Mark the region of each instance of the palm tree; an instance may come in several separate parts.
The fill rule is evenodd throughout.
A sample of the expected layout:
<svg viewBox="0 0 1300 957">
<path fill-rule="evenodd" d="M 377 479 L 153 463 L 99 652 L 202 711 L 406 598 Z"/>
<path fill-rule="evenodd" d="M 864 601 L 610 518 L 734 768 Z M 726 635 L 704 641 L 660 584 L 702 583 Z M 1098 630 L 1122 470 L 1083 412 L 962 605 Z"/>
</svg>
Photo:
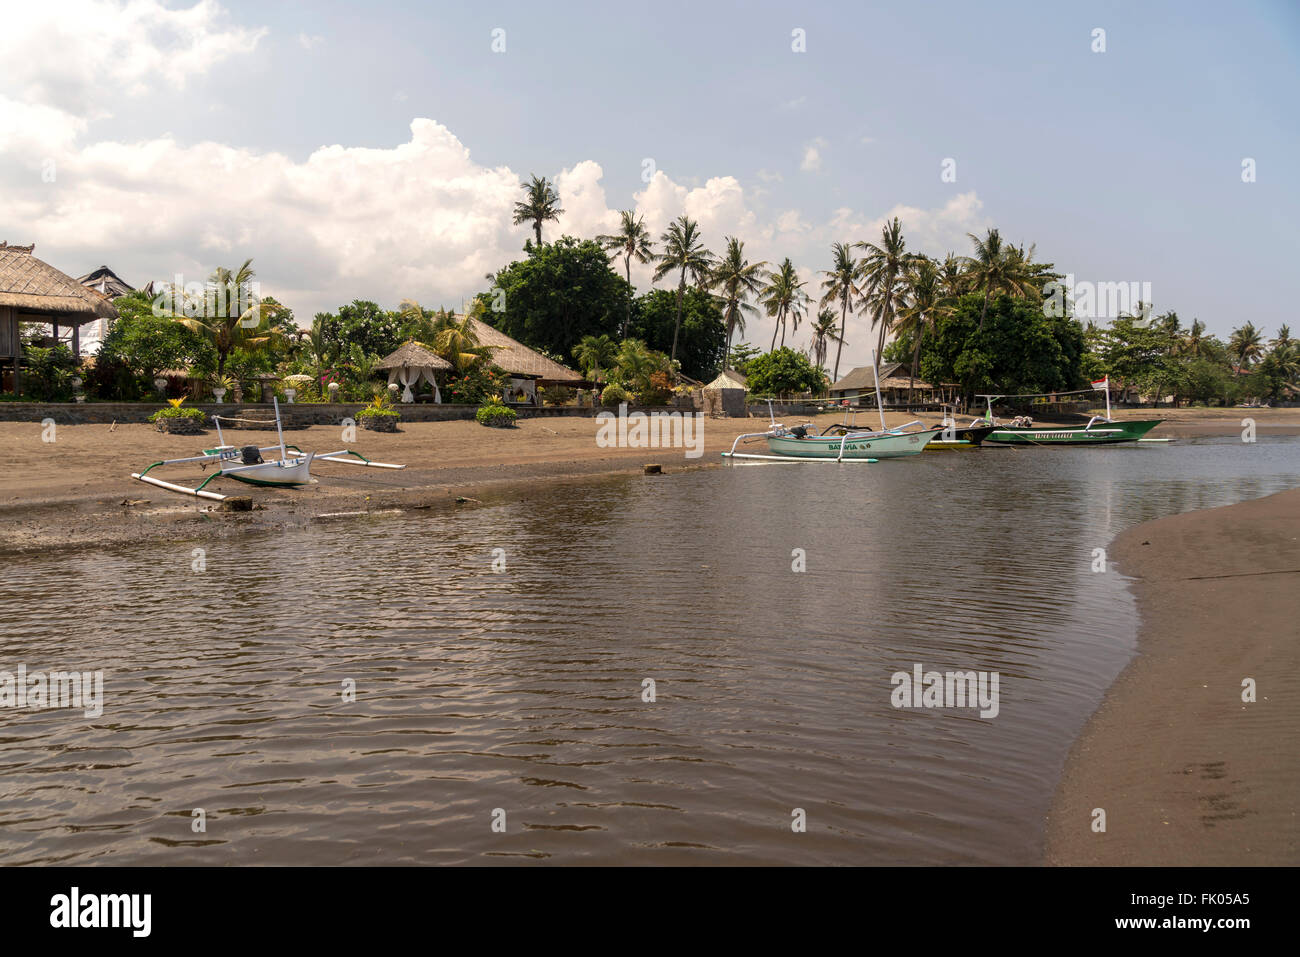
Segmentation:
<svg viewBox="0 0 1300 957">
<path fill-rule="evenodd" d="M 776 271 L 768 271 L 768 283 L 760 292 L 760 301 L 768 315 L 775 318 L 773 341 L 769 351 L 775 351 L 777 326 L 781 330 L 781 344 L 784 349 L 787 320 L 792 320 L 792 331 L 796 331 L 803 315 L 803 310 L 807 297 L 802 288 L 806 283 L 799 279 L 791 261 L 787 256 Z"/>
<path fill-rule="evenodd" d="M 622 382 L 632 386 L 634 391 L 644 390 L 648 385 L 650 375 L 658 370 L 658 365 L 644 342 L 638 339 L 626 339 L 620 345 L 615 361 Z"/>
<path fill-rule="evenodd" d="M 538 245 L 542 244 L 541 226 L 544 221 L 557 221 L 565 211 L 559 207 L 559 196 L 551 183 L 546 179 L 531 175 L 531 183 L 521 184 L 520 188 L 527 194 L 526 199 L 515 204 L 512 223 L 517 224 L 532 222 Z"/>
<path fill-rule="evenodd" d="M 1197 357 L 1203 354 L 1205 348 L 1204 325 L 1199 319 L 1194 319 L 1188 332 L 1180 337 L 1177 347 L 1178 352 L 1183 355 Z"/>
<path fill-rule="evenodd" d="M 1285 324 L 1279 328 L 1277 336 L 1271 341 L 1270 346 L 1273 349 L 1285 349 L 1292 345 L 1294 341 L 1290 334 L 1289 326 Z"/>
<path fill-rule="evenodd" d="M 620 212 L 621 222 L 617 233 L 597 236 L 597 240 L 608 251 L 624 257 L 626 278 L 630 288 L 630 262 L 635 256 L 641 264 L 651 261 L 654 257 L 649 231 L 644 224 L 644 216 L 638 217 L 633 210 L 625 210 Z M 631 297 L 629 288 L 629 294 L 625 322 L 620 337 L 626 336 L 630 324 L 631 314 Z"/>
<path fill-rule="evenodd" d="M 1031 264 L 1033 250 L 1027 255 L 1020 249 L 1004 245 L 998 230 L 991 228 L 983 240 L 971 233 L 967 234 L 975 245 L 975 255 L 966 259 L 971 284 L 976 289 L 983 289 L 985 293 L 979 328 L 983 328 L 990 300 L 994 294 L 1007 294 L 1027 295 L 1034 286 L 1034 280 L 1056 274 L 1047 272 L 1052 267 L 1036 267 Z"/>
<path fill-rule="evenodd" d="M 599 336 L 585 335 L 573 350 L 573 355 L 585 373 L 589 373 L 593 382 L 599 382 L 602 366 L 608 368 L 613 365 L 619 353 L 619 346 L 607 335 L 603 334 Z"/>
<path fill-rule="evenodd" d="M 841 311 L 841 322 L 835 366 L 832 382 L 837 381 L 842 347 L 845 340 L 847 313 L 859 306 L 862 292 L 858 284 L 861 264 L 852 256 L 852 245 L 836 242 L 831 245 L 833 264 L 831 269 L 822 271 L 825 278 L 822 283 L 824 294 L 818 305 L 826 306 L 838 301 Z"/>
<path fill-rule="evenodd" d="M 671 358 L 675 360 L 686 282 L 688 274 L 697 285 L 703 285 L 709 277 L 713 258 L 701 241 L 698 224 L 683 214 L 672 222 L 659 239 L 665 249 L 655 258 L 658 263 L 653 276 L 653 281 L 658 281 L 675 270 L 680 272 Z"/>
<path fill-rule="evenodd" d="M 939 278 L 944 298 L 948 300 L 954 300 L 966 291 L 968 276 L 965 270 L 963 258 L 949 251 L 939 269 Z"/>
<path fill-rule="evenodd" d="M 867 285 L 865 304 L 871 308 L 873 324 L 879 324 L 878 344 L 875 354 L 877 366 L 885 344 L 886 337 L 895 322 L 899 296 L 905 275 L 914 257 L 906 253 L 906 244 L 902 234 L 900 220 L 896 217 L 882 228 L 881 244 L 862 242 L 856 244 L 868 252 L 861 264 L 861 270 Z"/>
<path fill-rule="evenodd" d="M 726 251 L 713 268 L 708 278 L 709 288 L 720 289 L 727 332 L 726 351 L 729 355 L 733 332 L 738 328 L 743 334 L 745 327 L 744 313 L 758 311 L 746 300 L 760 292 L 761 270 L 768 264 L 764 261 L 750 264 L 743 254 L 743 241 L 733 237 L 726 237 Z"/>
<path fill-rule="evenodd" d="M 1253 326 L 1253 323 L 1248 322 L 1232 332 L 1229 342 L 1229 353 L 1236 361 L 1237 366 L 1235 376 L 1239 376 L 1243 368 L 1247 366 L 1251 360 L 1259 358 L 1262 353 L 1263 334 Z"/>
<path fill-rule="evenodd" d="M 900 336 L 912 335 L 915 340 L 910 374 L 908 403 L 912 401 L 922 342 L 927 330 L 933 331 L 939 317 L 951 312 L 952 308 L 945 296 L 940 268 L 932 259 L 919 255 L 913 261 L 906 275 L 907 292 L 905 304 L 898 312 L 897 327 Z"/>
<path fill-rule="evenodd" d="M 462 375 L 465 371 L 491 359 L 492 347 L 481 345 L 474 325 L 474 310 L 457 320 L 453 314 L 442 314 L 435 324 L 431 346 L 433 351 L 451 363 L 458 375 Z M 481 310 L 481 302 L 476 304 L 476 309 Z"/>
<path fill-rule="evenodd" d="M 201 316 L 173 315 L 175 321 L 206 338 L 213 346 L 218 355 L 217 378 L 222 376 L 229 355 L 237 348 L 252 350 L 259 349 L 282 337 L 280 331 L 270 325 L 271 321 L 284 312 L 284 307 L 269 298 L 265 300 L 251 296 L 248 286 L 255 275 L 250 257 L 234 272 L 219 266 L 209 278 L 209 285 L 235 296 L 234 302 L 210 315 L 203 308 Z"/>
<path fill-rule="evenodd" d="M 831 309 L 821 309 L 811 323 L 811 327 L 813 335 L 812 344 L 812 349 L 815 362 L 818 367 L 824 369 L 830 341 L 840 341 L 840 337 L 835 334 L 836 325 L 839 321 Z"/>
</svg>

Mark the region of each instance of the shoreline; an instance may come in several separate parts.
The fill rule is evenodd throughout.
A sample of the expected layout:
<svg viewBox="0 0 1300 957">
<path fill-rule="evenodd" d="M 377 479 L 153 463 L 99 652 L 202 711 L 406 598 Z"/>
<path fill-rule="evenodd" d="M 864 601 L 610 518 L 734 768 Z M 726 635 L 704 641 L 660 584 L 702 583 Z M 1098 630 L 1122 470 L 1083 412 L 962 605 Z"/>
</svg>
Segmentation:
<svg viewBox="0 0 1300 957">
<path fill-rule="evenodd" d="M 1136 598 L 1140 617 L 1137 654 L 1114 682 L 1071 746 L 1046 822 L 1045 863 L 1072 866 L 1274 866 L 1300 863 L 1300 756 L 1285 742 L 1300 739 L 1300 677 L 1294 668 L 1300 624 L 1300 492 L 1299 488 L 1229 506 L 1188 512 L 1149 521 L 1123 531 L 1109 549 Z M 1095 808 L 1106 812 L 1106 832 L 1092 832 Z M 1243 702 L 1243 680 L 1255 681 L 1255 702 Z"/>
<path fill-rule="evenodd" d="M 176 536 L 178 526 L 191 526 L 186 532 L 215 538 L 302 523 L 324 513 L 456 507 L 456 499 L 518 494 L 537 483 L 641 473 L 643 464 L 662 464 L 665 473 L 719 466 L 737 434 L 765 429 L 767 418 L 702 419 L 702 456 L 687 459 L 683 449 L 623 449 L 598 447 L 595 418 L 524 418 L 511 430 L 489 429 L 467 420 L 404 423 L 396 434 L 359 430 L 354 441 L 341 441 L 339 427 L 318 425 L 292 430 L 285 440 L 310 450 L 351 446 L 374 460 L 406 464 L 402 471 L 360 469 L 326 464 L 315 469 L 316 484 L 298 489 L 259 488 L 224 479 L 218 486 L 224 493 L 252 498 L 254 511 L 229 512 L 216 503 L 169 492 L 131 479 L 129 474 L 156 460 L 193 455 L 216 439 L 213 431 L 191 436 L 160 433 L 146 424 L 58 425 L 54 443 L 43 443 L 40 423 L 0 422 L 0 440 L 10 451 L 10 468 L 0 476 L 0 554 L 133 543 Z M 1158 431 L 1165 438 L 1239 435 L 1242 410 L 1173 410 Z M 1260 435 L 1300 435 L 1300 409 L 1278 409 L 1257 417 Z M 227 437 L 232 444 L 272 444 L 275 431 L 239 430 Z M 159 473 L 162 477 L 193 486 L 204 475 L 196 468 L 177 467 Z M 816 430 L 843 421 L 843 413 L 829 413 L 811 418 Z M 915 419 L 913 413 L 887 412 L 887 425 L 899 426 Z M 1146 410 L 1126 410 L 1116 418 L 1139 418 L 1151 414 Z M 871 411 L 858 411 L 855 422 L 863 426 L 875 418 Z"/>
</svg>

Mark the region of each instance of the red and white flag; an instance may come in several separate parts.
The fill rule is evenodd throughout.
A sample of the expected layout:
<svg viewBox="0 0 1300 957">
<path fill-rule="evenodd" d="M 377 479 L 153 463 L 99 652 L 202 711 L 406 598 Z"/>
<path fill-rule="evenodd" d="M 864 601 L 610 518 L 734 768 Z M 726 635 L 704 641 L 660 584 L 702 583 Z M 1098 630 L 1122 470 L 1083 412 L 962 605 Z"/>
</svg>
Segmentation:
<svg viewBox="0 0 1300 957">
<path fill-rule="evenodd" d="M 1107 376 L 1100 380 L 1095 380 L 1091 382 L 1092 388 L 1099 390 L 1103 389 L 1108 390 L 1109 388 L 1109 378 L 1107 373 Z"/>
</svg>

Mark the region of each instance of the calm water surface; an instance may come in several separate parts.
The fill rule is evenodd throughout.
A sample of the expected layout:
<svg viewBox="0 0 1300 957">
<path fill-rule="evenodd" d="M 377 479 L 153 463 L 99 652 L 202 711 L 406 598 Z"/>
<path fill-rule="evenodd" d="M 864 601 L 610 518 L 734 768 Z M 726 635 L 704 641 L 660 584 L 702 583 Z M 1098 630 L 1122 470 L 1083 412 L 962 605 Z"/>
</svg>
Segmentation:
<svg viewBox="0 0 1300 957">
<path fill-rule="evenodd" d="M 1135 649 L 1136 612 L 1119 573 L 1093 574 L 1093 552 L 1125 527 L 1151 518 L 1258 497 L 1298 484 L 1300 441 L 1262 438 L 1255 446 L 1222 439 L 1100 449 L 989 449 L 862 466 L 746 464 L 661 478 L 624 477 L 546 488 L 508 504 L 458 511 L 318 522 L 285 535 L 206 543 L 189 541 L 6 562 L 0 597 L 4 631 L 0 669 L 103 669 L 105 712 L 0 710 L 0 861 L 128 864 L 549 862 L 617 864 L 1034 863 L 1041 859 L 1042 822 L 1070 742 Z M 1000 715 L 987 721 L 971 710 L 894 710 L 889 676 L 919 663 L 927 669 L 999 671 Z M 206 572 L 190 572 L 192 547 L 206 545 Z M 806 810 L 808 833 L 791 832 L 791 809 Z M 807 573 L 792 573 L 792 549 L 806 551 Z M 207 833 L 192 832 L 192 809 L 206 811 Z M 495 808 L 506 811 L 506 834 L 491 830 Z M 643 679 L 655 680 L 657 701 L 642 701 Z M 505 573 L 492 571 L 495 548 L 505 549 Z M 342 701 L 344 681 L 355 681 L 356 701 Z"/>
</svg>

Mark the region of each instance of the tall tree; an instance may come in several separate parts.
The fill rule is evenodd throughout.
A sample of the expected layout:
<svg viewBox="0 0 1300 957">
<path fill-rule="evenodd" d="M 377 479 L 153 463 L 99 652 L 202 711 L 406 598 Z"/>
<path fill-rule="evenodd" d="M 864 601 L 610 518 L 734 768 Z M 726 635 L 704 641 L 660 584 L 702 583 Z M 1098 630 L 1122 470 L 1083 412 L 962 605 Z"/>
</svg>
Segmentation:
<svg viewBox="0 0 1300 957">
<path fill-rule="evenodd" d="M 1046 279 L 1050 273 L 1031 265 L 1032 249 L 1027 257 L 1023 250 L 1005 245 L 998 230 L 991 228 L 983 240 L 971 233 L 967 234 L 973 243 L 975 255 L 966 259 L 971 285 L 976 289 L 985 291 L 980 326 L 982 330 L 991 297 L 1001 294 L 1027 294 L 1038 278 Z"/>
<path fill-rule="evenodd" d="M 928 331 L 932 332 L 939 317 L 950 314 L 953 308 L 945 296 L 938 264 L 928 257 L 918 256 L 911 263 L 905 277 L 907 292 L 903 306 L 898 311 L 897 330 L 900 337 L 908 336 L 915 338 L 910 373 L 908 402 L 912 401 L 923 339 Z"/>
<path fill-rule="evenodd" d="M 637 216 L 633 210 L 625 210 L 620 212 L 621 220 L 617 233 L 597 236 L 597 241 L 603 245 L 607 252 L 622 256 L 625 260 L 625 275 L 629 290 L 625 320 L 620 336 L 626 336 L 631 322 L 631 305 L 633 289 L 630 280 L 630 260 L 635 257 L 638 262 L 644 264 L 654 259 L 654 255 L 649 231 L 644 224 L 644 216 Z"/>
<path fill-rule="evenodd" d="M 867 286 L 865 301 L 871 312 L 873 324 L 879 325 L 877 348 L 875 352 L 877 365 L 884 350 L 886 336 L 894 324 L 904 277 L 912 258 L 907 252 L 900 221 L 896 216 L 891 222 L 882 227 L 881 243 L 858 242 L 867 253 L 860 267 Z"/>
<path fill-rule="evenodd" d="M 708 278 L 709 288 L 717 290 L 723 302 L 723 311 L 727 329 L 727 351 L 729 352 L 733 333 L 738 328 L 743 334 L 745 325 L 744 313 L 758 311 L 747 300 L 759 293 L 763 267 L 768 264 L 764 261 L 751 263 L 745 258 L 742 241 L 734 237 L 727 237 L 725 252 L 713 268 Z"/>
<path fill-rule="evenodd" d="M 837 242 L 832 244 L 832 269 L 821 271 L 825 278 L 822 283 L 824 294 L 820 302 L 821 307 L 838 302 L 840 309 L 840 330 L 832 382 L 838 381 L 838 373 L 843 346 L 846 335 L 847 314 L 861 304 L 862 290 L 859 285 L 861 264 L 852 254 L 853 245 Z"/>
<path fill-rule="evenodd" d="M 687 286 L 687 275 L 698 286 L 706 285 L 714 259 L 701 240 L 698 224 L 683 214 L 672 222 L 660 237 L 664 249 L 656 258 L 658 263 L 652 279 L 657 281 L 674 272 L 680 272 L 677 294 L 677 310 L 670 358 L 676 360 L 678 334 L 680 329 L 682 302 Z"/>
<path fill-rule="evenodd" d="M 206 299 L 200 310 L 197 303 L 185 303 L 182 315 L 173 315 L 176 321 L 209 341 L 217 353 L 217 376 L 223 375 L 228 358 L 237 347 L 254 352 L 281 338 L 281 333 L 274 325 L 274 321 L 285 309 L 271 298 L 263 299 L 253 295 L 251 283 L 255 273 L 251 266 L 252 260 L 248 259 L 234 272 L 224 267 L 218 267 L 209 278 L 209 286 L 215 286 L 218 292 L 212 301 L 216 308 L 209 311 Z"/>
<path fill-rule="evenodd" d="M 839 341 L 839 337 L 836 333 L 836 327 L 839 320 L 831 309 L 821 309 L 811 323 L 813 356 L 818 367 L 824 370 L 830 341 Z"/>
<path fill-rule="evenodd" d="M 775 319 L 772 344 L 769 351 L 776 349 L 776 334 L 779 326 L 781 334 L 781 347 L 785 346 L 786 326 L 788 321 L 792 322 L 794 332 L 798 330 L 807 296 L 803 289 L 805 282 L 799 279 L 791 260 L 787 256 L 776 270 L 769 271 L 767 275 L 768 282 L 760 291 L 760 301 L 768 315 Z"/>
<path fill-rule="evenodd" d="M 516 225 L 531 222 L 534 229 L 538 246 L 542 244 L 542 222 L 547 221 L 557 221 L 565 211 L 559 207 L 559 196 L 551 183 L 546 179 L 532 175 L 529 183 L 519 185 L 526 195 L 525 200 L 515 203 L 512 222 Z"/>
<path fill-rule="evenodd" d="M 1240 376 L 1241 372 L 1248 367 L 1251 362 L 1261 356 L 1263 349 L 1263 332 L 1255 328 L 1253 323 L 1248 322 L 1239 328 L 1232 331 L 1229 342 L 1229 351 L 1236 364 L 1236 372 L 1234 377 Z"/>
</svg>

